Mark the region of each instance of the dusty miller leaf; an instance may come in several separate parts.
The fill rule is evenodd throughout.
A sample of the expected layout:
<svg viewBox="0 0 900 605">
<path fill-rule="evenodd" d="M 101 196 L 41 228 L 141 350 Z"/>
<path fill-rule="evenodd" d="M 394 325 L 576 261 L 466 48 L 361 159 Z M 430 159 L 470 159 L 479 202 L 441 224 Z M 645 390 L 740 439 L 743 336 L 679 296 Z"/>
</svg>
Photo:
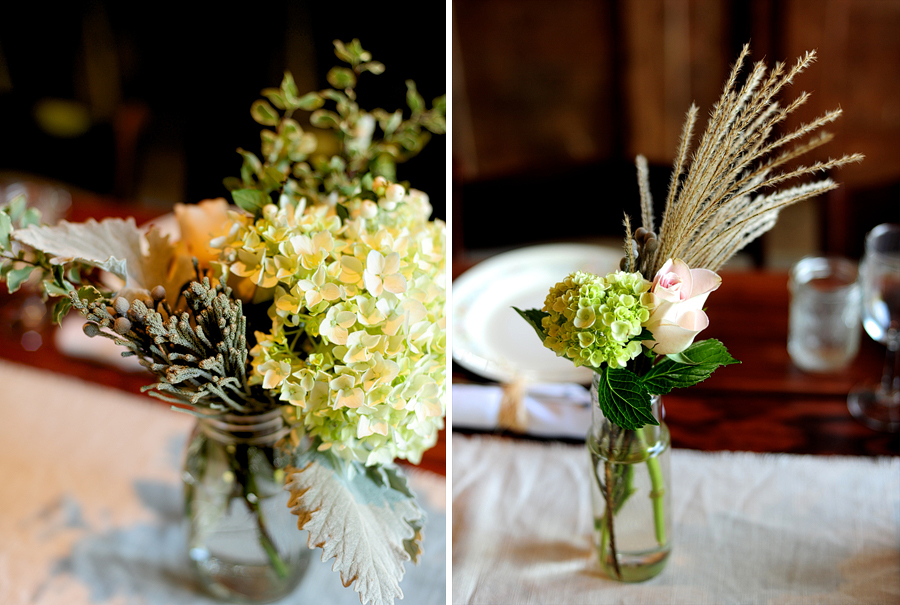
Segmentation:
<svg viewBox="0 0 900 605">
<path fill-rule="evenodd" d="M 123 279 L 127 290 L 149 290 L 159 284 L 165 287 L 168 299 L 175 301 L 182 285 L 194 275 L 190 259 L 176 256 L 175 247 L 154 228 L 145 235 L 135 226 L 134 218 L 124 219 L 106 219 L 99 223 L 92 219 L 82 223 L 70 223 L 64 220 L 55 226 L 34 226 L 14 231 L 11 238 L 54 257 L 51 262 L 58 265 L 74 262 L 81 262 L 107 271 Z M 147 254 L 142 250 L 147 247 Z"/>
<path fill-rule="evenodd" d="M 333 569 L 339 572 L 343 585 L 350 586 L 353 582 L 363 604 L 389 605 L 403 596 L 399 583 L 404 573 L 403 562 L 416 559 L 420 551 L 421 533 L 424 516 L 398 470 L 392 467 L 370 467 L 351 476 L 329 454 L 312 451 L 302 455 L 297 468 L 287 469 L 286 488 L 292 493 L 288 505 L 298 518 L 298 527 L 309 531 L 309 546 L 323 548 L 322 561 L 335 558 Z"/>
</svg>

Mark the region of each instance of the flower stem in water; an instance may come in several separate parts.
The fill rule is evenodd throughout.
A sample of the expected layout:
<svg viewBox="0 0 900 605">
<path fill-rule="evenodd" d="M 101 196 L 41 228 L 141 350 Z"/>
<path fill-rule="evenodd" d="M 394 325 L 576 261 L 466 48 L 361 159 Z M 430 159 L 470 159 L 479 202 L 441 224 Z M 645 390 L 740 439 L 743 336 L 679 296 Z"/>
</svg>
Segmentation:
<svg viewBox="0 0 900 605">
<path fill-rule="evenodd" d="M 614 570 L 618 579 L 622 581 L 622 574 L 619 565 L 617 554 L 613 524 L 612 479 L 611 463 L 609 459 L 605 460 L 605 495 L 607 503 L 605 516 L 608 530 L 611 556 Z"/>
<path fill-rule="evenodd" d="M 658 456 L 653 456 L 648 458 L 646 462 L 650 478 L 652 488 L 650 493 L 650 497 L 652 501 L 654 516 L 655 533 L 657 541 L 661 547 L 666 544 L 666 532 L 665 523 L 664 500 L 665 489 L 662 471 Z M 643 429 L 637 429 L 635 433 L 643 450 L 646 451 L 646 443 L 643 433 Z"/>
</svg>

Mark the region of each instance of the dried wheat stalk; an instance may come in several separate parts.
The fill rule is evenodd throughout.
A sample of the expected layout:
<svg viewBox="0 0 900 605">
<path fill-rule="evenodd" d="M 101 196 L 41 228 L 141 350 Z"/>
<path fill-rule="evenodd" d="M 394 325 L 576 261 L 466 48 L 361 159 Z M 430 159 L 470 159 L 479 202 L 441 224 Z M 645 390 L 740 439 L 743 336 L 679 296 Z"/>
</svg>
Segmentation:
<svg viewBox="0 0 900 605">
<path fill-rule="evenodd" d="M 642 255 L 639 268 L 646 275 L 653 275 L 668 258 L 680 258 L 690 266 L 717 269 L 739 250 L 773 227 L 782 207 L 822 194 L 838 186 L 829 178 L 770 192 L 766 191 L 788 180 L 862 160 L 862 154 L 845 155 L 838 159 L 801 166 L 785 172 L 777 171 L 780 166 L 831 140 L 831 134 L 822 133 L 775 156 L 776 151 L 810 134 L 841 115 L 839 108 L 772 140 L 773 129 L 810 97 L 805 92 L 784 108 L 774 101 L 777 93 L 815 60 L 815 51 L 809 52 L 788 70 L 779 62 L 768 73 L 764 62 L 757 62 L 739 91 L 735 87 L 740 70 L 749 53 L 749 46 L 745 45 L 732 70 L 721 97 L 713 111 L 686 175 L 682 178 L 697 115 L 696 105 L 689 109 L 682 132 L 659 233 L 659 245 L 654 253 Z M 653 217 L 646 172 L 646 160 L 639 155 L 637 162 L 644 228 L 653 232 Z"/>
</svg>

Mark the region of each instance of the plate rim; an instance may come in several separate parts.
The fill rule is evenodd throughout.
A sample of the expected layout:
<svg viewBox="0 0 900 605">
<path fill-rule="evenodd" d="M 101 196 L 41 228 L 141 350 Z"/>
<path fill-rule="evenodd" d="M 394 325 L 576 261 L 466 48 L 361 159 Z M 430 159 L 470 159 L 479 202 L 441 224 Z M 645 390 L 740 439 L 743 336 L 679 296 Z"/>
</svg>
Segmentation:
<svg viewBox="0 0 900 605">
<path fill-rule="evenodd" d="M 516 262 L 518 257 L 527 257 L 538 253 L 545 254 L 577 256 L 585 257 L 598 252 L 612 256 L 617 253 L 617 249 L 606 245 L 585 243 L 568 242 L 529 245 L 499 253 L 483 260 L 458 276 L 452 283 L 452 301 L 451 308 L 452 326 L 451 331 L 452 335 L 451 358 L 462 367 L 482 378 L 499 382 L 508 382 L 516 377 L 491 359 L 487 359 L 468 349 L 462 350 L 458 348 L 456 336 L 463 331 L 456 318 L 460 312 L 459 306 L 466 299 L 472 295 L 471 291 L 474 286 L 483 282 L 486 276 L 496 273 L 496 268 Z M 572 382 L 589 383 L 590 377 L 577 377 L 588 372 L 581 372 L 573 365 L 572 372 L 558 378 L 540 377 L 541 382 Z M 547 284 L 548 289 L 553 284 Z"/>
</svg>

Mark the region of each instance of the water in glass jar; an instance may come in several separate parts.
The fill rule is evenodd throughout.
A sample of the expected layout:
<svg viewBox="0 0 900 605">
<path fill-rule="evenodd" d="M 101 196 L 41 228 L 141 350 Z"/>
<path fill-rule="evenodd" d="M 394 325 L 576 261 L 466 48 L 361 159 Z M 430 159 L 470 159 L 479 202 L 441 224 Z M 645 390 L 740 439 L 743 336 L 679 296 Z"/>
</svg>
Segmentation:
<svg viewBox="0 0 900 605">
<path fill-rule="evenodd" d="M 617 580 L 611 553 L 611 543 L 614 539 L 622 582 L 641 582 L 657 575 L 665 565 L 671 549 L 669 539 L 671 528 L 670 497 L 668 493 L 662 494 L 662 515 L 654 512 L 652 483 L 646 459 L 633 459 L 611 462 L 611 471 L 613 494 L 613 523 L 611 538 L 606 517 L 606 460 L 600 453 L 595 439 L 589 435 L 588 444 L 593 472 L 592 493 L 594 520 L 594 541 L 600 567 L 604 573 Z M 651 455 L 658 459 L 663 472 L 668 474 L 669 458 L 669 447 Z"/>
</svg>

